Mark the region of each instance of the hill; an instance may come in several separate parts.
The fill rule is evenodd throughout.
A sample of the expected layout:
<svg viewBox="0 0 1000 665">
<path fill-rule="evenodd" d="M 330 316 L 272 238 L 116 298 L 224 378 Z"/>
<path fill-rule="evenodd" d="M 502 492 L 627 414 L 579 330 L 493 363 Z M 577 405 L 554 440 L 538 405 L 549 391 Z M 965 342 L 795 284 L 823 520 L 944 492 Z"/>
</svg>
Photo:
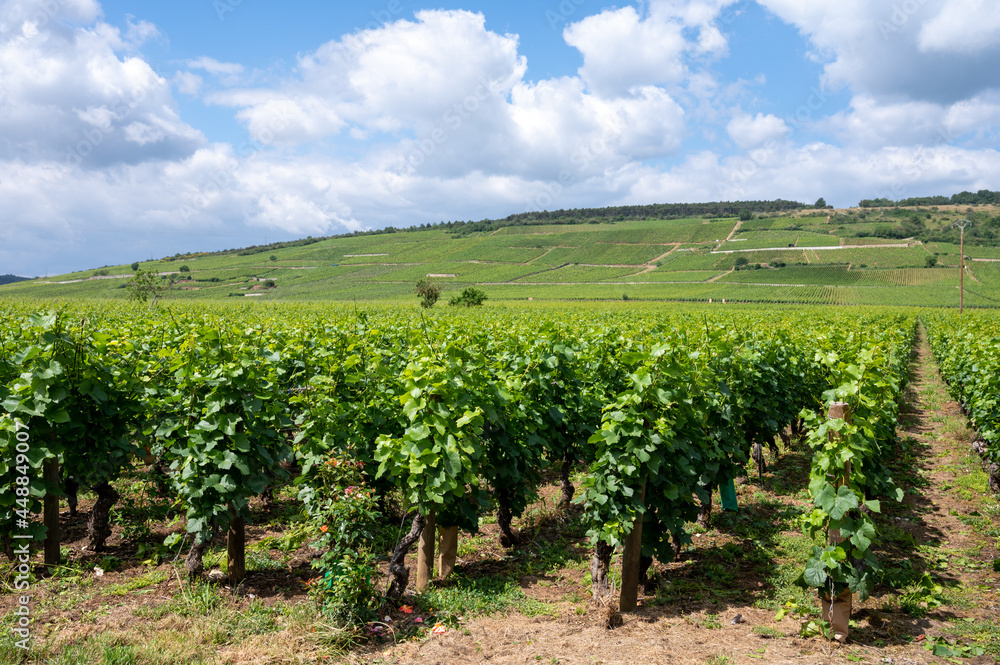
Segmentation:
<svg viewBox="0 0 1000 665">
<path fill-rule="evenodd" d="M 0 275 L 0 285 L 14 283 L 22 281 L 26 281 L 30 279 L 25 277 L 18 276 L 11 274 Z"/>
<path fill-rule="evenodd" d="M 814 209 L 791 203 L 793 209 L 735 216 L 646 217 L 651 207 L 607 209 L 599 219 L 590 211 L 562 211 L 471 223 L 454 222 L 428 227 L 319 238 L 211 253 L 190 253 L 142 263 L 141 268 L 161 274 L 172 299 L 211 299 L 240 298 L 316 300 L 412 299 L 415 281 L 427 278 L 443 286 L 445 298 L 473 284 L 494 299 L 575 300 L 610 299 L 781 302 L 958 306 L 958 233 L 950 224 L 961 217 L 976 222 L 966 233 L 967 272 L 965 302 L 967 306 L 1000 307 L 1000 248 L 993 247 L 1000 224 L 1000 211 L 996 205 L 830 209 Z M 2 286 L 0 295 L 57 298 L 125 298 L 132 268 L 124 265 Z"/>
</svg>

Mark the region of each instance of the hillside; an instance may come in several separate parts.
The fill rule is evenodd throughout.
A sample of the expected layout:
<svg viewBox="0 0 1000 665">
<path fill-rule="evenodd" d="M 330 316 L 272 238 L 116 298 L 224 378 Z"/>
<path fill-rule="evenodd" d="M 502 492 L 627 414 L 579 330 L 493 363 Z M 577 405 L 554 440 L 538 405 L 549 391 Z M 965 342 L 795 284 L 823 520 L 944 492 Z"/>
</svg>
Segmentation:
<svg viewBox="0 0 1000 665">
<path fill-rule="evenodd" d="M 997 205 L 959 206 L 949 205 L 926 208 L 803 209 L 761 214 L 745 222 L 735 217 L 639 218 L 605 221 L 562 214 L 571 224 L 517 219 L 515 224 L 479 226 L 483 231 L 469 231 L 468 224 L 299 241 L 266 248 L 173 256 L 140 264 L 171 284 L 168 299 L 242 298 L 316 300 L 412 299 L 415 281 L 426 277 L 443 287 L 445 298 L 471 284 L 487 292 L 490 299 L 615 299 L 778 302 L 958 306 L 958 233 L 949 227 L 954 220 L 967 217 L 976 223 L 967 238 L 966 306 L 1000 307 L 1000 248 L 972 243 L 992 243 L 1000 218 Z M 43 298 L 127 297 L 126 283 L 134 272 L 128 264 L 2 286 L 0 295 Z"/>
</svg>

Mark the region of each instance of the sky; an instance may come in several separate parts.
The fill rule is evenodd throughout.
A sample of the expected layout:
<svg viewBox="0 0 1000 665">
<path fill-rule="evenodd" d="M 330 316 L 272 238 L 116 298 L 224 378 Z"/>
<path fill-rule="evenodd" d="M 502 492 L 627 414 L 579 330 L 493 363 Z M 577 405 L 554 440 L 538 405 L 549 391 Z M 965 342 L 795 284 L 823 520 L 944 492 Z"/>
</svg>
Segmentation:
<svg viewBox="0 0 1000 665">
<path fill-rule="evenodd" d="M 107 0 L 0 0 L 0 274 L 47 275 L 172 255 L 394 226 L 501 217 L 517 212 L 635 204 L 780 198 L 847 207 L 869 197 L 890 199 L 1000 188 L 1000 15 L 989 0 L 655 0 L 607 5 L 603 0 L 385 0 L 351 3 L 327 0 L 173 0 L 169 3 Z"/>
</svg>

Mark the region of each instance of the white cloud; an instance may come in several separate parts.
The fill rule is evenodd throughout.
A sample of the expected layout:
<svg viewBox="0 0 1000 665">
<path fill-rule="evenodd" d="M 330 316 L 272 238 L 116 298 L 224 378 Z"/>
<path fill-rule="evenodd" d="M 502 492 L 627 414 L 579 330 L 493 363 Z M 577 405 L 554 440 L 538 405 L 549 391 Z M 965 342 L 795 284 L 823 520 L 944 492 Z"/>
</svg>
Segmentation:
<svg viewBox="0 0 1000 665">
<path fill-rule="evenodd" d="M 992 67 L 957 67 L 991 58 L 990 37 L 969 40 L 980 50 L 967 54 L 946 38 L 953 21 L 941 0 L 927 0 L 883 34 L 878 20 L 892 21 L 891 8 L 857 0 L 760 0 L 803 32 L 823 66 L 826 87 L 845 86 L 853 93 L 850 107 L 831 116 L 817 93 L 808 128 L 837 143 L 794 144 L 803 135 L 774 115 L 732 109 L 769 107 L 747 81 L 726 80 L 714 63 L 727 52 L 726 35 L 712 22 L 732 0 L 650 0 L 641 12 L 629 7 L 604 11 L 566 27 L 565 40 L 579 49 L 583 63 L 576 75 L 530 80 L 517 36 L 488 31 L 483 15 L 464 11 L 429 11 L 342 37 L 301 56 L 294 75 L 270 87 L 248 87 L 253 77 L 241 64 L 204 57 L 190 60 L 167 80 L 157 74 L 134 48 L 157 35 L 156 27 L 132 20 L 125 34 L 101 21 L 100 6 L 83 0 L 62 2 L 59 17 L 35 18 L 45 3 L 7 0 L 0 7 L 0 199 L 18 248 L 44 244 L 50 254 L 89 252 L 88 265 L 138 258 L 137 247 L 161 257 L 160 238 L 170 237 L 174 251 L 208 246 L 213 233 L 230 238 L 223 246 L 236 247 L 263 230 L 316 235 L 451 219 L 474 219 L 533 209 L 680 201 L 784 197 L 809 202 L 821 196 L 841 206 L 865 198 L 996 188 L 1000 165 L 996 144 L 1000 102 Z M 228 107 L 258 143 L 210 144 L 181 118 L 171 92 L 199 96 Z M 14 253 L 0 241 L 0 263 L 37 266 L 42 254 Z M 920 42 L 926 25 L 939 26 L 938 42 Z M 699 152 L 677 158 L 690 135 Z M 726 157 L 725 135 L 744 153 Z"/>
<path fill-rule="evenodd" d="M 190 59 L 185 62 L 189 68 L 202 69 L 214 75 L 236 75 L 244 72 L 244 67 L 237 63 L 225 63 L 209 57 L 202 57 L 195 59 Z"/>
<path fill-rule="evenodd" d="M 1000 176 L 1000 152 L 993 150 L 975 150 L 946 145 L 931 147 L 890 147 L 865 150 L 820 143 L 800 146 L 781 143 L 754 149 L 748 155 L 723 159 L 711 151 L 691 155 L 682 163 L 664 172 L 648 167 L 638 166 L 631 184 L 619 203 L 646 203 L 652 201 L 684 201 L 772 199 L 779 197 L 809 203 L 822 196 L 837 207 L 855 205 L 862 199 L 884 197 L 895 199 L 934 193 L 949 194 L 957 191 L 990 188 Z"/>
<path fill-rule="evenodd" d="M 517 55 L 517 37 L 487 32 L 483 15 L 462 11 L 418 11 L 415 22 L 402 20 L 338 39 L 299 59 L 299 79 L 273 90 L 235 90 L 210 95 L 208 102 L 239 107 L 239 118 L 251 127 L 274 123 L 275 111 L 285 112 L 285 128 L 278 132 L 277 140 L 299 141 L 320 139 L 341 130 L 349 124 L 368 130 L 395 133 L 433 127 L 448 109 L 486 91 L 492 97 L 503 95 L 523 76 L 526 68 L 525 57 Z"/>
<path fill-rule="evenodd" d="M 171 80 L 181 94 L 192 95 L 198 95 L 204 82 L 202 77 L 190 72 L 177 71 Z"/>
<path fill-rule="evenodd" d="M 846 145 L 867 147 L 929 145 L 958 142 L 969 135 L 979 135 L 980 140 L 996 133 L 1000 123 L 1000 93 L 989 93 L 949 105 L 920 101 L 881 102 L 867 95 L 859 95 L 853 98 L 849 109 L 837 113 L 819 122 L 819 126 L 832 130 Z"/>
<path fill-rule="evenodd" d="M 759 113 L 755 116 L 739 112 L 727 125 L 727 133 L 740 149 L 747 149 L 768 141 L 776 140 L 785 136 L 790 131 L 785 121 L 773 115 Z"/>
<path fill-rule="evenodd" d="M 184 157 L 204 142 L 202 134 L 181 121 L 167 81 L 156 74 L 146 62 L 135 56 L 119 57 L 118 52 L 128 49 L 118 30 L 100 21 L 85 27 L 68 27 L 62 21 L 84 22 L 96 20 L 101 12 L 96 4 L 80 0 L 60 3 L 34 2 L 9 2 L 0 9 L 0 23 L 6 28 L 23 19 L 22 30 L 0 32 L 0 77 L 4 90 L 0 103 L 0 158 L 43 159 L 59 161 L 68 167 L 98 168 L 111 163 Z"/>
<path fill-rule="evenodd" d="M 462 11 L 418 11 L 415 22 L 401 21 L 335 40 L 300 58 L 299 78 L 274 89 L 237 89 L 211 94 L 208 101 L 237 107 L 237 116 L 255 137 L 265 135 L 280 144 L 303 144 L 344 133 L 356 140 L 368 140 L 373 133 L 391 134 L 397 139 L 371 151 L 366 162 L 404 175 L 418 171 L 428 176 L 453 178 L 471 172 L 553 180 L 566 177 L 584 178 L 633 159 L 665 156 L 678 148 L 685 133 L 683 109 L 664 89 L 650 85 L 634 86 L 631 91 L 615 95 L 597 95 L 577 76 L 531 82 L 524 80 L 526 61 L 518 52 L 518 37 L 486 31 L 484 16 Z"/>
<path fill-rule="evenodd" d="M 937 15 L 922 24 L 919 35 L 919 45 L 922 50 L 971 54 L 987 50 L 995 50 L 1000 39 L 1000 14 L 995 3 L 984 0 L 964 0 L 959 2 L 950 2 L 945 4 Z"/>
<path fill-rule="evenodd" d="M 687 56 L 722 56 L 728 48 L 727 39 L 713 22 L 721 9 L 736 0 L 694 1 L 660 0 L 650 3 L 647 16 L 642 16 L 634 7 L 628 6 L 618 9 L 609 9 L 567 26 L 563 34 L 565 41 L 581 52 L 585 62 L 578 72 L 593 92 L 603 95 L 621 95 L 636 86 L 680 84 L 688 75 Z M 685 32 L 697 30 L 697 40 L 690 41 Z"/>
<path fill-rule="evenodd" d="M 581 51 L 584 61 L 579 74 L 596 93 L 608 95 L 619 95 L 638 85 L 682 82 L 686 69 L 681 58 L 688 45 L 682 33 L 683 24 L 665 17 L 642 19 L 636 9 L 630 6 L 614 10 L 607 10 L 566 27 L 564 37 L 567 43 Z"/>
<path fill-rule="evenodd" d="M 901 98 L 948 104 L 1000 87 L 1000 69 L 991 65 L 1000 57 L 1000 21 L 992 9 L 981 8 L 978 0 L 912 0 L 908 2 L 878 3 L 867 0 L 757 0 L 760 4 L 799 29 L 814 45 L 813 57 L 824 64 L 824 83 L 831 87 L 848 86 L 853 92 L 881 99 L 897 100 Z"/>
</svg>

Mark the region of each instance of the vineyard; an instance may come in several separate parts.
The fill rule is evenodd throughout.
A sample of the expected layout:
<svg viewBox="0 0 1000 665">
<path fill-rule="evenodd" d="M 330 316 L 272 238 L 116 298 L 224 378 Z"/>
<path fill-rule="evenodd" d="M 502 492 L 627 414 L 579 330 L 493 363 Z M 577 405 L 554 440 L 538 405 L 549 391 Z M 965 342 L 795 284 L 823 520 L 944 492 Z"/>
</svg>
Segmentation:
<svg viewBox="0 0 1000 665">
<path fill-rule="evenodd" d="M 943 231 L 927 242 L 903 235 L 919 227 L 911 215 L 902 227 L 896 212 L 874 215 L 865 210 L 821 211 L 807 209 L 771 213 L 751 219 L 704 217 L 662 219 L 642 217 L 565 219 L 571 223 L 463 226 L 460 231 L 443 226 L 300 240 L 218 252 L 193 252 L 0 285 L 4 297 L 128 299 L 130 283 L 139 269 L 160 280 L 163 298 L 181 301 L 234 299 L 355 302 L 411 299 L 416 281 L 433 280 L 451 297 L 470 287 L 485 290 L 492 301 L 542 300 L 551 301 L 615 300 L 782 303 L 951 307 L 958 306 L 958 245 L 946 241 L 955 211 L 924 211 L 920 223 Z M 993 275 L 998 248 L 966 243 L 967 303 L 970 307 L 993 308 L 1000 306 L 1000 297 Z M 992 208 L 964 212 L 984 229 L 992 228 Z M 738 267 L 769 268 L 766 272 L 724 274 Z"/>
<path fill-rule="evenodd" d="M 572 521 L 580 544 L 564 545 L 589 563 L 586 592 L 611 628 L 691 549 L 708 524 L 732 519 L 725 510 L 737 510 L 735 486 L 764 478 L 767 457 L 800 454 L 809 474 L 792 491 L 806 498 L 793 522 L 805 532 L 804 556 L 793 576 L 806 594 L 785 596 L 779 615 L 791 614 L 829 638 L 847 639 L 852 600 L 862 603 L 879 587 L 893 587 L 883 513 L 905 495 L 897 481 L 899 408 L 907 385 L 917 320 L 902 311 L 769 310 L 765 323 L 758 310 L 487 310 L 426 316 L 394 308 L 77 306 L 47 313 L 30 304 L 6 303 L 0 319 L 0 500 L 7 512 L 0 538 L 9 558 L 30 538 L 40 566 L 22 577 L 36 585 L 70 564 L 61 543 L 60 503 L 75 512 L 79 496 L 89 498 L 84 557 L 106 553 L 127 487 L 139 478 L 171 524 L 154 538 L 149 528 L 116 533 L 115 551 L 151 551 L 157 562 L 184 557 L 184 583 L 197 590 L 214 563 L 234 589 L 260 569 L 260 552 L 247 545 L 248 533 L 269 507 L 290 499 L 285 546 L 307 548 L 312 602 L 343 643 L 371 638 L 406 604 L 434 597 L 436 529 L 442 536 L 437 571 L 448 573 L 484 529 L 498 534 L 500 562 L 532 541 L 528 519 L 540 501 L 552 501 L 554 519 Z M 991 464 L 997 490 L 997 332 L 990 317 L 929 316 L 928 334 L 945 376 L 981 435 L 975 444 Z M 458 629 L 462 621 L 438 604 L 439 625 Z M 713 511 L 714 492 L 720 492 L 723 512 Z"/>
</svg>

